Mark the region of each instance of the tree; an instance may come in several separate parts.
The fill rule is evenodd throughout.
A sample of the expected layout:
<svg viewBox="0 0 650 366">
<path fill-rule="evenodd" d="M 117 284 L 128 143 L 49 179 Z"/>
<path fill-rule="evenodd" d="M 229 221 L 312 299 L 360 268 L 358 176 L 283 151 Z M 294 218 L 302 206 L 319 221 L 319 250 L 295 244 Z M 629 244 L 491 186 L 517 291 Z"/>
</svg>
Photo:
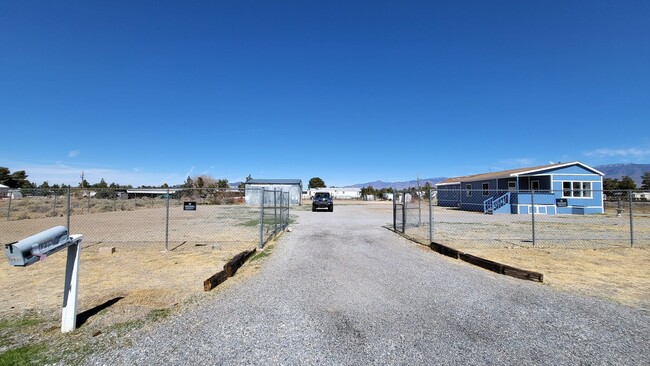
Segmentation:
<svg viewBox="0 0 650 366">
<path fill-rule="evenodd" d="M 361 192 L 360 192 L 362 197 L 370 195 L 376 195 L 377 191 L 378 190 L 374 189 L 370 184 L 368 187 L 365 187 L 361 188 Z"/>
<path fill-rule="evenodd" d="M 245 182 L 243 182 L 238 185 L 238 189 L 242 190 L 245 189 L 246 183 L 252 180 L 252 176 L 250 174 L 245 178 Z"/>
<path fill-rule="evenodd" d="M 192 178 L 188 176 L 185 183 L 182 186 L 182 188 L 185 188 L 189 189 L 194 188 L 194 182 Z"/>
<path fill-rule="evenodd" d="M 7 186 L 11 188 L 33 188 L 37 187 L 26 179 L 28 176 L 24 170 L 16 171 L 12 174 L 9 169 L 5 167 L 0 167 L 0 183 Z"/>
<path fill-rule="evenodd" d="M 327 187 L 325 183 L 321 178 L 317 177 L 314 177 L 310 179 L 308 185 L 308 189 L 317 188 L 323 188 Z"/>
<path fill-rule="evenodd" d="M 646 172 L 645 172 L 642 177 L 642 184 L 641 188 L 645 190 L 646 190 L 650 189 L 650 171 Z"/>
<path fill-rule="evenodd" d="M 619 184 L 618 188 L 621 190 L 631 190 L 636 189 L 636 184 L 630 176 L 623 176 Z"/>
<path fill-rule="evenodd" d="M 226 179 L 219 179 L 217 182 L 217 188 L 221 189 L 225 189 L 229 188 L 228 180 Z"/>
<path fill-rule="evenodd" d="M 618 179 L 612 178 L 604 178 L 603 181 L 603 190 L 608 191 L 614 191 L 619 189 L 619 185 L 620 183 Z"/>
<path fill-rule="evenodd" d="M 427 181 L 422 189 L 423 189 L 424 193 L 424 197 L 429 200 L 432 187 L 430 183 L 430 182 Z"/>
<path fill-rule="evenodd" d="M 6 181 L 8 180 L 10 175 L 10 171 L 8 168 L 4 167 L 0 167 L 0 184 L 2 184 L 6 185 Z"/>
</svg>

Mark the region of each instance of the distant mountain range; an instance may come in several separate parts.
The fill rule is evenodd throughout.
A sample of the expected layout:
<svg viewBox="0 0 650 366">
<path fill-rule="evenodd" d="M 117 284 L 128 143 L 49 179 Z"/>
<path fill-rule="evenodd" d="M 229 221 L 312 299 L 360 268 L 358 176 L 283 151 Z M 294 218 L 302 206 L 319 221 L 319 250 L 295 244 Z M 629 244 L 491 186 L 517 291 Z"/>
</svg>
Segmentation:
<svg viewBox="0 0 650 366">
<path fill-rule="evenodd" d="M 610 178 L 621 179 L 622 176 L 629 176 L 634 180 L 638 187 L 641 187 L 642 178 L 641 178 L 644 173 L 650 171 L 650 164 L 607 164 L 605 165 L 594 166 L 595 169 L 605 174 L 605 178 Z M 379 180 L 375 180 L 377 181 L 355 184 L 348 187 L 361 188 L 371 186 L 376 189 L 388 188 L 392 188 L 400 190 L 418 186 L 418 181 L 414 180 L 401 182 L 387 182 Z M 424 186 L 428 181 L 432 186 L 442 181 L 448 179 L 447 177 L 437 177 L 433 178 L 420 179 L 420 186 Z M 234 182 L 229 185 L 235 189 L 241 182 Z M 306 182 L 303 182 L 305 185 L 304 189 L 306 189 Z"/>
<path fill-rule="evenodd" d="M 605 165 L 594 166 L 594 169 L 598 170 L 603 173 L 604 173 L 606 178 L 610 178 L 619 179 L 624 176 L 629 176 L 636 182 L 637 187 L 641 187 L 642 177 L 644 173 L 650 171 L 650 164 L 607 164 Z"/>
<path fill-rule="evenodd" d="M 624 176 L 629 176 L 634 180 L 638 187 L 641 187 L 642 177 L 644 173 L 650 171 L 650 164 L 607 164 L 605 165 L 594 166 L 595 169 L 605 174 L 605 178 L 611 178 L 620 179 Z M 414 180 L 402 182 L 387 182 L 379 180 L 376 181 L 352 185 L 351 187 L 361 188 L 371 186 L 376 189 L 387 188 L 391 187 L 397 189 L 405 189 L 411 187 L 417 187 L 418 183 L 417 180 Z M 428 181 L 432 186 L 448 178 L 445 177 L 438 177 L 434 178 L 420 179 L 420 186 L 424 186 Z"/>
<path fill-rule="evenodd" d="M 418 186 L 418 181 L 414 180 L 402 182 L 386 182 L 379 180 L 370 182 L 352 185 L 351 187 L 360 188 L 371 186 L 376 189 L 388 188 L 392 188 L 400 190 Z M 420 179 L 419 183 L 422 188 L 428 181 L 432 187 L 437 183 L 447 179 L 446 177 L 438 177 L 432 178 Z"/>
</svg>

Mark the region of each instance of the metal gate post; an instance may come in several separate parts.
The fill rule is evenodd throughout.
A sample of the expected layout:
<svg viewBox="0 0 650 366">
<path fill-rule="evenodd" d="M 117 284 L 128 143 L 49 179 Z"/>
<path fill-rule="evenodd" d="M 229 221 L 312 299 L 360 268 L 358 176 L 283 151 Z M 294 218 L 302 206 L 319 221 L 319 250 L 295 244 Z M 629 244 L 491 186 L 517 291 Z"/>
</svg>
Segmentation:
<svg viewBox="0 0 650 366">
<path fill-rule="evenodd" d="M 260 201 L 261 208 L 260 211 L 260 231 L 259 236 L 260 234 L 259 240 L 259 244 L 258 246 L 260 249 L 263 248 L 263 244 L 264 242 L 263 238 L 264 218 L 264 200 L 265 192 L 264 188 L 261 188 Z"/>
<path fill-rule="evenodd" d="M 70 232 L 70 227 L 71 207 L 71 187 L 68 187 L 67 192 L 67 228 L 69 234 Z"/>
<path fill-rule="evenodd" d="M 397 194 L 393 194 L 392 204 L 393 208 L 393 230 L 396 231 L 397 231 L 397 204 L 395 199 L 396 195 Z"/>
<path fill-rule="evenodd" d="M 418 187 L 418 223 L 418 227 L 420 227 L 422 223 L 421 216 L 421 199 L 422 201 L 421 193 L 422 193 L 420 189 Z"/>
<path fill-rule="evenodd" d="M 432 193 L 432 189 L 429 189 L 429 239 L 429 243 L 430 245 L 433 241 L 433 221 L 434 223 L 433 216 L 433 202 L 432 204 L 433 198 Z"/>
<path fill-rule="evenodd" d="M 633 209 L 632 192 L 630 189 L 628 192 L 629 202 L 630 228 L 630 233 L 631 247 L 635 246 L 634 245 L 634 236 L 633 213 Z"/>
<path fill-rule="evenodd" d="M 407 206 L 406 193 L 403 194 L 403 195 L 402 218 L 402 233 L 405 234 L 406 224 L 406 218 Z"/>
<path fill-rule="evenodd" d="M 290 222 L 290 202 L 291 204 L 290 192 L 287 192 L 287 199 L 286 201 L 287 207 L 286 222 L 287 228 Z M 302 201 L 300 199 L 300 205 L 302 205 Z"/>
<path fill-rule="evenodd" d="M 10 192 L 9 197 L 9 199 L 7 215 L 7 221 L 11 220 L 10 219 L 11 208 L 12 200 L 12 195 Z"/>
<path fill-rule="evenodd" d="M 277 234 L 278 229 L 277 210 L 277 191 L 275 188 L 273 191 L 273 196 L 274 202 L 273 207 L 274 205 L 274 234 Z"/>
<path fill-rule="evenodd" d="M 285 230 L 284 229 L 283 212 L 284 208 L 283 206 L 284 192 L 281 191 L 280 194 L 280 219 L 279 221 L 281 230 Z"/>
<path fill-rule="evenodd" d="M 169 199 L 170 201 L 169 192 L 169 188 L 167 188 L 166 195 L 166 219 L 165 238 L 165 250 L 170 250 L 168 249 L 169 229 Z"/>
<path fill-rule="evenodd" d="M 531 190 L 531 204 L 532 224 L 532 246 L 535 247 L 536 238 L 535 235 L 535 215 L 534 196 L 534 192 L 535 191 Z"/>
</svg>

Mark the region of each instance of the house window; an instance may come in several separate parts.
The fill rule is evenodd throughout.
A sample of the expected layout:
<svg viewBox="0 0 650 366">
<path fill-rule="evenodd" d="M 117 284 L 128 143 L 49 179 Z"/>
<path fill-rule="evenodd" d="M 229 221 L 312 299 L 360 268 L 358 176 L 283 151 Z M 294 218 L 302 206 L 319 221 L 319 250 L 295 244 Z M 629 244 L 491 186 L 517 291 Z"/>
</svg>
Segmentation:
<svg viewBox="0 0 650 366">
<path fill-rule="evenodd" d="M 472 195 L 472 185 L 470 184 L 466 184 L 466 195 L 467 197 L 471 197 Z"/>
<path fill-rule="evenodd" d="M 591 182 L 582 182 L 582 189 L 583 197 L 587 198 L 591 198 L 592 196 L 591 186 Z"/>
<path fill-rule="evenodd" d="M 489 194 L 489 185 L 488 183 L 484 183 L 483 182 L 482 187 L 483 196 L 488 196 Z"/>
<path fill-rule="evenodd" d="M 586 198 L 592 198 L 591 182 L 572 181 L 570 182 L 565 181 L 563 184 L 563 197 Z"/>
<path fill-rule="evenodd" d="M 539 180 L 535 180 L 531 181 L 531 189 L 534 191 L 539 191 L 540 189 L 540 185 Z"/>
<path fill-rule="evenodd" d="M 508 190 L 511 192 L 516 192 L 516 182 L 514 181 L 509 181 L 508 184 Z"/>
<path fill-rule="evenodd" d="M 570 197 L 572 196 L 571 192 L 571 182 L 563 182 L 563 197 Z"/>
</svg>

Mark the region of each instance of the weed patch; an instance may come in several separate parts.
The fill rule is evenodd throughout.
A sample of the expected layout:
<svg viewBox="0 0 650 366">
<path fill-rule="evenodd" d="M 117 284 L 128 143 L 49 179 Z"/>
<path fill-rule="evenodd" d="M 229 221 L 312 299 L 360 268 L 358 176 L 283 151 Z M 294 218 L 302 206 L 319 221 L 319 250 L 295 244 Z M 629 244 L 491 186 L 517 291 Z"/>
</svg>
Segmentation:
<svg viewBox="0 0 650 366">
<path fill-rule="evenodd" d="M 46 347 L 40 343 L 36 345 L 28 345 L 13 349 L 0 354 L 0 366 L 9 365 L 17 366 L 28 365 L 40 365 L 48 362 L 44 354 Z"/>
</svg>

